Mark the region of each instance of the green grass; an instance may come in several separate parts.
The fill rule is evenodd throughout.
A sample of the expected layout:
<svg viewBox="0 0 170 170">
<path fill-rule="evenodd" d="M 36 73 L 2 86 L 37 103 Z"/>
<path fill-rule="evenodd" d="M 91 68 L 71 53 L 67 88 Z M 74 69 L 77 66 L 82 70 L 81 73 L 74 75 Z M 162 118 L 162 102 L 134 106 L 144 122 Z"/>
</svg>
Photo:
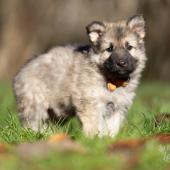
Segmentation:
<svg viewBox="0 0 170 170">
<path fill-rule="evenodd" d="M 115 141 L 125 139 L 142 138 L 154 135 L 160 133 L 170 133 L 170 123 L 166 121 L 162 121 L 155 127 L 155 116 L 161 113 L 170 113 L 170 89 L 169 84 L 163 83 L 143 83 L 138 89 L 136 98 L 132 107 L 129 112 L 127 120 L 120 132 L 114 139 L 108 138 L 101 138 L 89 139 L 84 136 L 81 131 L 79 122 L 74 118 L 62 127 L 55 125 L 51 125 L 47 131 L 43 133 L 36 133 L 30 130 L 23 129 L 16 115 L 15 102 L 10 82 L 8 83 L 0 82 L 0 142 L 9 144 L 13 147 L 18 144 L 25 142 L 35 142 L 40 140 L 44 140 L 53 133 L 62 132 L 66 132 L 75 140 L 88 150 L 88 154 L 74 153 L 52 153 L 44 158 L 36 158 L 29 160 L 22 159 L 17 155 L 10 153 L 4 155 L 0 153 L 0 170 L 9 170 L 28 169 L 35 170 L 59 169 L 68 170 L 72 169 L 77 170 L 81 169 L 82 170 L 89 169 L 93 170 L 130 169 L 144 169 L 149 170 L 153 169 L 162 170 L 170 168 L 170 160 L 164 160 L 165 154 L 170 156 L 170 147 L 165 151 L 160 150 L 163 146 L 159 143 L 153 140 L 148 141 L 143 149 L 137 152 L 139 152 L 138 156 L 133 154 L 132 159 L 128 158 L 127 159 L 120 153 L 115 153 L 109 154 L 107 150 L 108 146 Z M 133 163 L 134 157 L 138 157 L 138 161 L 137 164 Z"/>
</svg>

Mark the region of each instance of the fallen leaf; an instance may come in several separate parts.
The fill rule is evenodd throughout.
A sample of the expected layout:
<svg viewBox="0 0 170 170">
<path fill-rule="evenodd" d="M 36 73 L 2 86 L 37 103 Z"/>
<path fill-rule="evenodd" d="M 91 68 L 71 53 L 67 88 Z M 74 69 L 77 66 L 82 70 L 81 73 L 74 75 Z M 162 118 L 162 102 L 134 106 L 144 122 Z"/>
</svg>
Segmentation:
<svg viewBox="0 0 170 170">
<path fill-rule="evenodd" d="M 4 153 L 8 152 L 8 148 L 6 144 L 0 143 L 0 154 L 3 153 Z"/>
<path fill-rule="evenodd" d="M 153 138 L 162 143 L 170 143 L 170 134 L 155 134 L 157 135 L 153 136 Z"/>
<path fill-rule="evenodd" d="M 126 151 L 133 151 L 137 149 L 142 147 L 145 143 L 145 139 L 130 139 L 128 140 L 123 140 L 115 142 L 115 143 L 108 147 L 108 151 L 110 152 L 121 151 L 125 152 Z"/>
<path fill-rule="evenodd" d="M 126 170 L 134 169 L 138 166 L 139 162 L 139 158 L 140 152 L 143 147 L 145 143 L 145 139 L 129 139 L 127 140 L 123 140 L 117 141 L 109 146 L 107 149 L 108 153 L 113 154 L 111 155 L 116 154 L 116 156 L 120 156 L 119 157 L 124 163 L 122 169 L 128 169 Z"/>
<path fill-rule="evenodd" d="M 16 151 L 18 154 L 20 156 L 24 158 L 29 158 L 40 157 L 38 158 L 46 157 L 51 153 L 65 153 L 74 152 L 82 154 L 84 154 L 86 153 L 86 149 L 81 145 L 78 143 L 74 141 L 65 134 L 56 134 L 51 136 L 46 140 L 48 141 L 42 141 L 33 143 L 29 143 L 21 144 L 17 146 Z"/>
<path fill-rule="evenodd" d="M 65 140 L 70 140 L 70 139 L 67 135 L 67 134 L 62 133 L 60 134 L 55 134 L 49 137 L 48 140 L 50 142 L 59 142 Z"/>
</svg>

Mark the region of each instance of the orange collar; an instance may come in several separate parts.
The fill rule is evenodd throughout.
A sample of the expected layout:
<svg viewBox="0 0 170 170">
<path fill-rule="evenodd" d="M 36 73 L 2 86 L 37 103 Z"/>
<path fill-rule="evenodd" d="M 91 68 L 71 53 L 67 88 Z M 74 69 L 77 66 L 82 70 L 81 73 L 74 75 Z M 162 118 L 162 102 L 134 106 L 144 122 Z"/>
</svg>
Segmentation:
<svg viewBox="0 0 170 170">
<path fill-rule="evenodd" d="M 128 82 L 120 80 L 113 82 L 108 82 L 107 84 L 107 88 L 111 91 L 113 91 L 117 89 L 115 88 L 122 87 L 126 87 L 128 84 Z"/>
</svg>

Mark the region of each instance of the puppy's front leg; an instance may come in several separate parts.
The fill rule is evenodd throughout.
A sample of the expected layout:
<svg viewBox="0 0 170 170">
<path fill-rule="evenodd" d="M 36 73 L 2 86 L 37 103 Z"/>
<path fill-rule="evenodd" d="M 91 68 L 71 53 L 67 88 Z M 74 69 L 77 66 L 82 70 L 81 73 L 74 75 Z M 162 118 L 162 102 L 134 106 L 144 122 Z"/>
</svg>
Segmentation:
<svg viewBox="0 0 170 170">
<path fill-rule="evenodd" d="M 95 135 L 101 137 L 107 134 L 107 129 L 105 121 L 103 115 L 105 107 L 103 105 L 99 104 L 87 104 L 85 105 L 83 110 L 78 112 L 79 119 L 80 119 L 82 123 L 82 127 L 84 132 L 86 136 L 90 137 L 94 137 Z"/>
<path fill-rule="evenodd" d="M 84 111 L 83 115 L 82 112 L 80 117 L 79 115 L 79 118 L 82 124 L 82 128 L 84 133 L 87 137 L 92 137 L 97 136 L 98 132 L 97 123 L 96 117 L 93 115 L 94 111 L 90 116 L 90 112 L 86 113 Z"/>
<path fill-rule="evenodd" d="M 107 126 L 108 131 L 108 135 L 111 137 L 115 137 L 119 131 L 122 125 L 123 119 L 124 121 L 125 115 L 124 116 L 123 111 L 115 109 L 114 105 L 112 104 L 114 103 L 108 103 L 107 106 L 107 110 L 108 114 L 106 114 L 105 119 Z"/>
</svg>

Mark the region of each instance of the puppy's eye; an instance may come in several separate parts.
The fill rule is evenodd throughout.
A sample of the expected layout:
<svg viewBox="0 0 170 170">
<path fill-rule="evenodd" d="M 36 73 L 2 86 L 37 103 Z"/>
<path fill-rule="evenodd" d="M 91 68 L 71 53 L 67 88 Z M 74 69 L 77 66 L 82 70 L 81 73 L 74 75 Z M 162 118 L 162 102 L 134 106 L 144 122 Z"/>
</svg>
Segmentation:
<svg viewBox="0 0 170 170">
<path fill-rule="evenodd" d="M 108 52 L 112 52 L 113 50 L 113 46 L 114 45 L 110 44 L 110 47 L 105 50 Z"/>
<path fill-rule="evenodd" d="M 128 43 L 126 43 L 126 48 L 128 51 L 132 50 L 133 46 Z"/>
</svg>

